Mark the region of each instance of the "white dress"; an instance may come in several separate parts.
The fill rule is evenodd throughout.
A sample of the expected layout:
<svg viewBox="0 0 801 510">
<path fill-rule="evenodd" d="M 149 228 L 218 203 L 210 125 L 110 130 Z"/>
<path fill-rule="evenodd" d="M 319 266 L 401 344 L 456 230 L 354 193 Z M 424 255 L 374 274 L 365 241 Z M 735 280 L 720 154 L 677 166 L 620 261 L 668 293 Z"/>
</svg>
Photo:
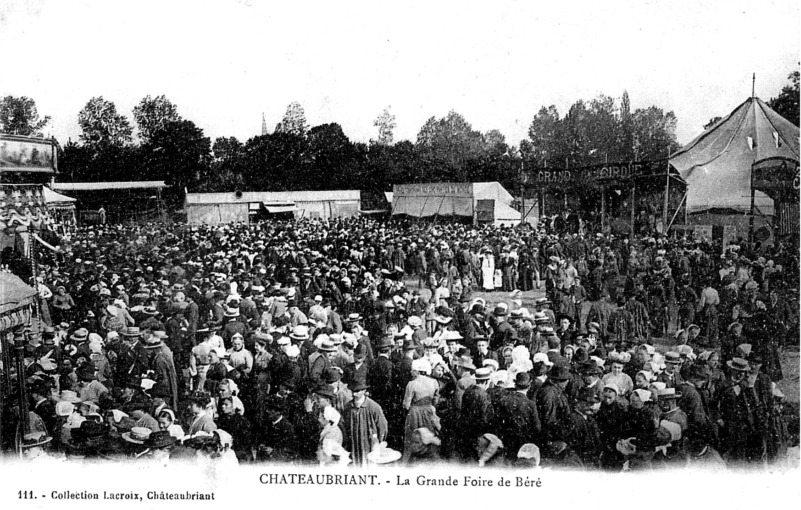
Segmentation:
<svg viewBox="0 0 801 510">
<path fill-rule="evenodd" d="M 486 290 L 494 290 L 494 281 L 495 266 L 494 255 L 490 254 L 485 254 L 482 258 L 481 273 L 482 271 L 482 287 Z"/>
</svg>

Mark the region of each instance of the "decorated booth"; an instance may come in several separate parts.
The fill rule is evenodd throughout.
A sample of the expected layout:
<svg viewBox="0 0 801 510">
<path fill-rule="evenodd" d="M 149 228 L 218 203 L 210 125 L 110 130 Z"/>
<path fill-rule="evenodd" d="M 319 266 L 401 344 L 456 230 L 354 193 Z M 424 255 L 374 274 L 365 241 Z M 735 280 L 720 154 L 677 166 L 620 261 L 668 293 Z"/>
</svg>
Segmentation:
<svg viewBox="0 0 801 510">
<path fill-rule="evenodd" d="M 609 229 L 616 233 L 656 233 L 667 232 L 670 227 L 684 222 L 684 206 L 686 199 L 687 185 L 676 170 L 670 167 L 666 160 L 613 163 L 573 168 L 539 168 L 527 176 L 526 195 L 536 198 L 541 217 L 558 215 L 568 211 L 577 212 L 591 230 Z M 531 211 L 523 211 L 526 216 Z"/>
</svg>

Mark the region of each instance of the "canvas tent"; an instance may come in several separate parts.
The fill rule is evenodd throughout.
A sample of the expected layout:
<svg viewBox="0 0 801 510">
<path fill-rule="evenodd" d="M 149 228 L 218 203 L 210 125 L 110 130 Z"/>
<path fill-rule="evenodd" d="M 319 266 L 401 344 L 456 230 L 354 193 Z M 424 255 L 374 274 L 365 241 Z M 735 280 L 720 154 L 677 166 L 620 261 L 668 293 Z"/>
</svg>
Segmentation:
<svg viewBox="0 0 801 510">
<path fill-rule="evenodd" d="M 357 190 L 323 190 L 318 191 L 252 192 L 190 193 L 186 195 L 185 209 L 187 216 L 187 222 L 192 224 L 249 223 L 267 215 L 291 213 L 295 218 L 317 218 L 321 219 L 351 217 L 359 213 L 361 205 L 361 192 Z"/>
<path fill-rule="evenodd" d="M 731 214 L 745 215 L 751 212 L 751 171 L 754 164 L 770 158 L 781 158 L 799 161 L 799 128 L 779 115 L 758 98 L 752 97 L 743 102 L 729 114 L 671 156 L 670 164 L 678 170 L 688 184 L 687 211 L 692 214 L 715 210 Z M 754 202 L 756 212 L 770 216 L 774 214 L 774 201 L 762 192 L 756 192 Z"/>
<path fill-rule="evenodd" d="M 464 183 L 435 183 L 394 185 L 392 195 L 392 215 L 405 215 L 421 218 L 426 218 L 438 216 L 470 218 L 474 221 L 483 222 L 491 221 L 495 224 L 516 225 L 521 221 L 521 213 L 510 206 L 514 198 L 499 182 Z M 489 206 L 493 211 L 491 217 L 482 215 L 484 206 Z"/>
</svg>

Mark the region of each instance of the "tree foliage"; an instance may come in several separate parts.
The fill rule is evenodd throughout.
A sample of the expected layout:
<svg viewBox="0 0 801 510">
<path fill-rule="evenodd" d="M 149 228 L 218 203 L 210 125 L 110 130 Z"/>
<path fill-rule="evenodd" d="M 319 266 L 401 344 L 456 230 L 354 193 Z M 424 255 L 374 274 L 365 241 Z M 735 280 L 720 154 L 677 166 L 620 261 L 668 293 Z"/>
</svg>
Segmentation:
<svg viewBox="0 0 801 510">
<path fill-rule="evenodd" d="M 571 167 L 603 163 L 607 161 L 623 161 L 657 159 L 665 158 L 669 152 L 678 149 L 675 132 L 676 128 L 676 118 L 673 112 L 665 112 L 655 106 L 631 111 L 629 93 L 624 92 L 619 104 L 612 98 L 601 94 L 588 102 L 580 100 L 571 105 L 566 115 L 561 118 L 556 106 L 542 107 L 534 117 L 528 131 L 529 139 L 521 142 L 520 148 L 523 159 L 533 166 Z"/>
<path fill-rule="evenodd" d="M 0 131 L 5 133 L 29 136 L 42 136 L 41 131 L 50 120 L 50 116 L 40 117 L 34 100 L 25 96 L 17 97 L 9 95 L 4 97 L 0 101 Z"/>
<path fill-rule="evenodd" d="M 801 98 L 801 93 L 799 89 L 799 71 L 797 70 L 788 75 L 789 84 L 785 86 L 777 97 L 772 98 L 768 101 L 768 105 L 778 113 L 793 123 L 794 125 L 799 126 L 799 101 Z"/>
<path fill-rule="evenodd" d="M 165 127 L 169 123 L 182 120 L 177 111 L 177 107 L 163 95 L 152 98 L 149 94 L 138 103 L 133 109 L 133 115 L 139 130 L 139 137 L 143 143 L 149 142 L 154 134 Z"/>
<path fill-rule="evenodd" d="M 390 113 L 390 107 L 386 107 L 380 115 L 373 122 L 374 127 L 378 128 L 378 137 L 376 141 L 378 144 L 385 145 L 392 145 L 394 138 L 394 130 L 396 126 L 395 116 Z"/>
<path fill-rule="evenodd" d="M 303 107 L 297 102 L 291 102 L 288 106 L 282 121 L 276 125 L 276 132 L 288 133 L 304 137 L 308 129 L 308 126 Z"/>
<path fill-rule="evenodd" d="M 130 143 L 132 139 L 132 128 L 127 118 L 117 112 L 115 104 L 98 96 L 90 99 L 78 115 L 78 121 L 82 131 L 80 137 L 84 144 L 100 149 L 107 147 L 120 147 Z"/>
</svg>

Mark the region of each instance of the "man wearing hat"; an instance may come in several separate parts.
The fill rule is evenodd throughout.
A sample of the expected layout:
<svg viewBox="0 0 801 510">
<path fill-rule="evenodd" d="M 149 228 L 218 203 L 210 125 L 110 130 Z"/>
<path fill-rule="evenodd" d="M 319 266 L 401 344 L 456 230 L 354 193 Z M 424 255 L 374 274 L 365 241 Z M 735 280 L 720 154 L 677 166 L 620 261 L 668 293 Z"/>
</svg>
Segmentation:
<svg viewBox="0 0 801 510">
<path fill-rule="evenodd" d="M 496 306 L 493 312 L 493 321 L 491 322 L 492 332 L 490 342 L 490 346 L 493 351 L 496 351 L 504 345 L 515 342 L 517 338 L 517 332 L 509 323 L 507 319 L 508 313 L 508 308 L 503 306 Z"/>
<path fill-rule="evenodd" d="M 665 383 L 668 388 L 675 388 L 684 382 L 680 369 L 681 369 L 682 361 L 680 354 L 675 351 L 669 351 L 665 353 L 665 362 L 666 366 L 664 371 L 657 376 L 657 380 Z"/>
<path fill-rule="evenodd" d="M 395 401 L 398 394 L 395 390 L 397 386 L 395 380 L 395 366 L 390 359 L 390 354 L 394 346 L 394 342 L 388 336 L 384 335 L 379 341 L 376 346 L 378 356 L 372 366 L 369 366 L 366 379 L 366 383 L 372 388 L 371 393 L 371 397 L 382 407 L 390 420 L 393 409 L 390 404 Z M 359 380 L 354 377 L 354 382 Z M 349 382 L 349 387 L 353 387 Z"/>
<path fill-rule="evenodd" d="M 465 461 L 475 458 L 475 443 L 481 435 L 492 431 L 495 416 L 493 406 L 487 390 L 489 388 L 491 369 L 487 367 L 482 367 L 475 370 L 475 383 L 465 390 L 461 400 L 460 422 L 461 426 L 456 433 L 455 443 L 456 451 Z"/>
<path fill-rule="evenodd" d="M 337 348 L 331 340 L 328 335 L 322 334 L 315 340 L 319 345 L 316 352 L 309 357 L 309 378 L 313 386 L 317 386 L 324 382 L 323 377 L 326 371 L 332 367 L 332 361 L 337 353 Z"/>
<path fill-rule="evenodd" d="M 367 465 L 367 456 L 375 446 L 386 440 L 388 425 L 385 415 L 379 404 L 367 396 L 367 385 L 357 384 L 351 389 L 353 396 L 353 400 L 347 404 L 342 421 L 344 433 L 344 448 L 351 452 L 354 464 L 363 466 Z"/>
<path fill-rule="evenodd" d="M 542 427 L 542 440 L 549 441 L 567 440 L 571 418 L 571 410 L 568 398 L 565 390 L 572 377 L 570 370 L 565 364 L 559 364 L 552 367 L 545 382 L 537 392 L 535 398 Z"/>
<path fill-rule="evenodd" d="M 600 433 L 594 416 L 599 408 L 601 399 L 598 393 L 589 389 L 582 388 L 578 393 L 575 406 L 571 416 L 572 422 L 570 438 L 570 444 L 585 466 L 597 467 L 599 462 L 601 452 Z"/>
<path fill-rule="evenodd" d="M 165 400 L 172 409 L 178 409 L 178 379 L 172 353 L 169 348 L 164 344 L 163 339 L 166 338 L 166 333 L 162 331 L 154 331 L 149 334 L 145 346 L 147 353 L 149 362 L 148 367 L 155 373 L 153 377 L 156 383 L 151 391 L 152 396 L 165 398 Z"/>
<path fill-rule="evenodd" d="M 539 437 L 541 430 L 541 426 L 536 404 L 526 396 L 531 384 L 531 375 L 527 372 L 521 372 L 516 374 L 514 382 L 514 387 L 505 389 L 503 395 L 497 402 L 494 408 L 494 418 L 497 425 L 497 434 L 507 449 L 506 453 L 510 461 L 514 459 L 522 444 L 539 442 Z"/>
</svg>

